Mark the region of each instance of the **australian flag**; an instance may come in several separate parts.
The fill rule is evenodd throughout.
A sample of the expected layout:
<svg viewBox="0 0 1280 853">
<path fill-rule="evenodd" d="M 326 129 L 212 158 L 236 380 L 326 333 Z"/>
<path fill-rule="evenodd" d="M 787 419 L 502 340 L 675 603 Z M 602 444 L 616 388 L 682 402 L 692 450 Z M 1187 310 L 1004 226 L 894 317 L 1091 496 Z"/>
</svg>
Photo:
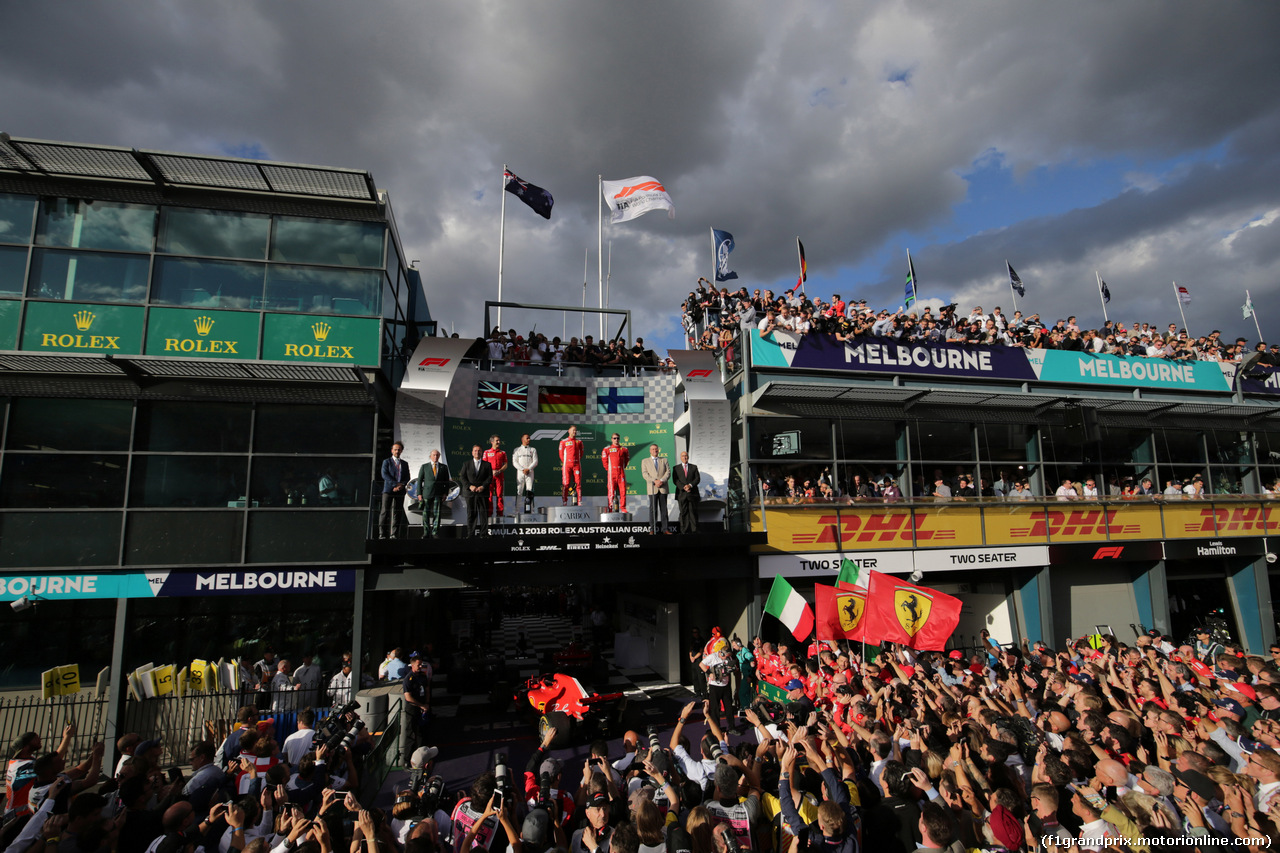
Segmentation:
<svg viewBox="0 0 1280 853">
<path fill-rule="evenodd" d="M 504 173 L 504 189 L 519 198 L 539 215 L 549 220 L 554 202 L 552 195 L 546 190 L 521 179 L 506 169 Z"/>
<path fill-rule="evenodd" d="M 1014 269 L 1006 261 L 1012 289 L 1020 296 L 1025 297 L 1025 288 L 1022 281 Z"/>
<path fill-rule="evenodd" d="M 735 272 L 728 270 L 728 257 L 735 247 L 734 238 L 729 232 L 712 228 L 713 242 L 713 251 L 715 259 L 715 281 L 721 282 L 739 278 Z"/>
<path fill-rule="evenodd" d="M 477 407 L 481 409 L 522 412 L 527 411 L 527 403 L 529 388 L 527 384 L 485 381 L 478 382 L 477 391 Z"/>
</svg>

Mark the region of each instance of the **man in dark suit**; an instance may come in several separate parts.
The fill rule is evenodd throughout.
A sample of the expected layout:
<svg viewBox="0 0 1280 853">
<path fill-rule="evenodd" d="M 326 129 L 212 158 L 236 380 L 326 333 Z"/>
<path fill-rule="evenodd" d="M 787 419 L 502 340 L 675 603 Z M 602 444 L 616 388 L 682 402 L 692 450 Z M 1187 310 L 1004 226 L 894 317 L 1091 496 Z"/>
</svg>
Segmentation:
<svg viewBox="0 0 1280 853">
<path fill-rule="evenodd" d="M 423 517 L 424 537 L 437 538 L 440 525 L 442 509 L 449 491 L 450 473 L 447 465 L 440 461 L 440 450 L 432 450 L 430 454 L 430 462 L 421 466 L 418 476 L 418 495 L 423 504 Z"/>
<path fill-rule="evenodd" d="M 378 538 L 386 538 L 388 534 L 393 538 L 401 538 L 408 526 L 403 504 L 410 476 L 408 464 L 400 458 L 404 448 L 403 443 L 395 442 L 391 449 L 391 457 L 383 460 L 381 467 L 381 475 L 383 482 Z"/>
<path fill-rule="evenodd" d="M 679 533 L 698 533 L 697 515 L 700 498 L 698 487 L 701 478 L 697 467 L 688 462 L 688 451 L 682 451 L 679 456 L 680 462 L 672 471 L 672 483 L 675 487 L 679 509 Z"/>
<path fill-rule="evenodd" d="M 467 506 L 467 522 L 468 536 L 482 536 L 487 533 L 488 509 L 488 493 L 493 480 L 493 471 L 491 465 L 483 459 L 481 446 L 477 444 L 472 447 L 471 459 L 461 464 L 455 477 L 462 488 Z"/>
</svg>

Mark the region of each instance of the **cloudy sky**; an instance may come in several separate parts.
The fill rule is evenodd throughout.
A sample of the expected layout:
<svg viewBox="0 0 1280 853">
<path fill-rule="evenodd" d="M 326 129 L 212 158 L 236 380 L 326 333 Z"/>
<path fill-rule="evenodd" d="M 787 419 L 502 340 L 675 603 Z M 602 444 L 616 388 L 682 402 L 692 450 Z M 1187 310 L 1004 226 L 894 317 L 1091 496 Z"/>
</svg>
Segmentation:
<svg viewBox="0 0 1280 853">
<path fill-rule="evenodd" d="M 1019 307 L 1050 320 L 1076 313 L 1084 325 L 1102 322 L 1094 269 L 1111 285 L 1111 318 L 1165 324 L 1178 318 L 1171 281 L 1191 291 L 1190 331 L 1258 335 L 1240 313 L 1247 287 L 1266 327 L 1280 322 L 1280 12 L 1275 3 L 790 2 L 396 2 L 123 0 L 115 3 L 10 3 L 0 53 L 0 128 L 18 136 L 367 168 L 391 195 L 408 257 L 421 259 L 432 312 L 448 328 L 477 335 L 483 299 L 496 297 L 501 166 L 551 191 L 557 200 L 550 223 L 513 200 L 507 211 L 505 298 L 578 305 L 585 250 L 590 250 L 591 301 L 595 299 L 597 180 L 655 175 L 676 200 L 675 220 L 654 213 L 612 228 L 612 305 L 635 310 L 635 329 L 652 343 L 679 347 L 678 302 L 711 267 L 709 225 L 732 232 L 738 243 L 731 264 L 747 287 L 787 287 L 796 277 L 795 237 L 806 243 L 812 293 L 840 292 L 886 308 L 899 306 L 909 247 L 924 296 L 1012 309 L 1004 262 L 1007 257 L 1029 288 Z"/>
</svg>

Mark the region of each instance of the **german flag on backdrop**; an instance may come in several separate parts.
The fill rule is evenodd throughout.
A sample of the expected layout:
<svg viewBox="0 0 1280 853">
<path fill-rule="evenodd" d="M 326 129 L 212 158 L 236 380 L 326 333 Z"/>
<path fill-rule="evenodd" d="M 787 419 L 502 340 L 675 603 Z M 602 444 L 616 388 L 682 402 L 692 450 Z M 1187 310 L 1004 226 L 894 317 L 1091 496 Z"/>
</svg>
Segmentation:
<svg viewBox="0 0 1280 853">
<path fill-rule="evenodd" d="M 586 414 L 586 387 L 539 387 L 538 412 L 543 413 Z"/>
</svg>

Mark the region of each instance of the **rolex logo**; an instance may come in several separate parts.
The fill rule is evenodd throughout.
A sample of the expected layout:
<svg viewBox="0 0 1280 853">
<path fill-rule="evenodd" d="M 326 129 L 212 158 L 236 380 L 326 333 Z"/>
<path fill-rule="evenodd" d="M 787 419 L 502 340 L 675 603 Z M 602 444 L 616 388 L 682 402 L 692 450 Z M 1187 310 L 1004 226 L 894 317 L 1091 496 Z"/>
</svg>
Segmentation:
<svg viewBox="0 0 1280 853">
<path fill-rule="evenodd" d="M 201 336 L 207 336 L 210 332 L 215 322 L 211 317 L 205 316 L 201 316 L 194 319 L 194 323 L 196 328 L 197 334 Z"/>
<path fill-rule="evenodd" d="M 321 342 L 326 340 L 332 328 L 328 323 L 321 321 L 311 326 L 316 341 Z"/>
<path fill-rule="evenodd" d="M 77 329 L 81 331 L 88 331 L 97 315 L 87 310 L 82 310 L 75 313 L 73 316 Z"/>
</svg>

